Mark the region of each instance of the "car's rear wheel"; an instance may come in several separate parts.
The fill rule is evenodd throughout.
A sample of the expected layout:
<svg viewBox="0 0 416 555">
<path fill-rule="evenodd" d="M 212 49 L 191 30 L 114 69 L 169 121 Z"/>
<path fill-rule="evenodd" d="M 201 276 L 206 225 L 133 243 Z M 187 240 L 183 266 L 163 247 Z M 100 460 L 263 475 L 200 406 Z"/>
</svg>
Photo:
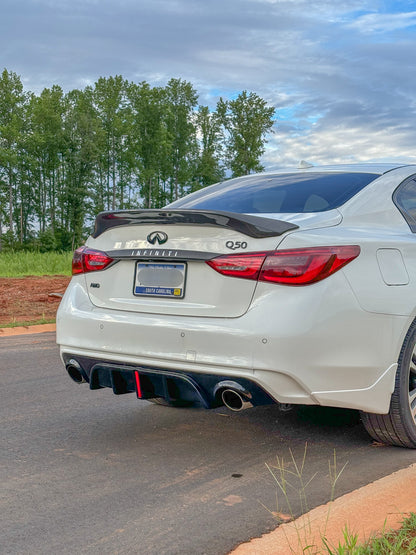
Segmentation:
<svg viewBox="0 0 416 555">
<path fill-rule="evenodd" d="M 394 391 L 392 395 L 389 412 L 385 415 L 369 413 L 362 413 L 362 421 L 368 433 L 377 441 L 392 445 L 416 448 L 416 321 L 414 321 L 405 338 L 399 358 Z"/>
</svg>

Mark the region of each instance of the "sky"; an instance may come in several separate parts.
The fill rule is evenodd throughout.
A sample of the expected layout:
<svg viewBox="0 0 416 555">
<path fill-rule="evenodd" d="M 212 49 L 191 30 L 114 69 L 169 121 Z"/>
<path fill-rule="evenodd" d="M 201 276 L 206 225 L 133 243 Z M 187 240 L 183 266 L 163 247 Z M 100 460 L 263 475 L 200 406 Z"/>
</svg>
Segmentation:
<svg viewBox="0 0 416 555">
<path fill-rule="evenodd" d="M 25 89 L 39 94 L 43 88 L 58 84 L 66 91 L 92 84 L 101 76 L 122 75 L 126 80 L 163 86 L 173 77 L 190 81 L 199 93 L 199 102 L 214 109 L 218 98 L 235 98 L 242 90 L 253 91 L 276 108 L 275 124 L 262 162 L 267 169 L 293 166 L 303 159 L 313 164 L 354 163 L 369 161 L 416 162 L 416 1 L 402 0 L 133 0 L 0 0 L 0 68 L 16 72 L 21 78 Z"/>
</svg>

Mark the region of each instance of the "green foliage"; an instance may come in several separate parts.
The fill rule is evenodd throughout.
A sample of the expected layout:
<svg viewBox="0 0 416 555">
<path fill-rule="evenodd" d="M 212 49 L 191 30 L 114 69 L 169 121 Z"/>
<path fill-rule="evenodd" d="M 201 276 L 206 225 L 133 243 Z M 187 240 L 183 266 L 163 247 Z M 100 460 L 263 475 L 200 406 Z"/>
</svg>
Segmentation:
<svg viewBox="0 0 416 555">
<path fill-rule="evenodd" d="M 99 152 L 97 143 L 99 134 L 98 125 L 95 115 L 91 90 L 87 88 L 84 92 L 75 90 L 67 95 L 67 115 L 65 123 L 65 129 L 67 141 L 67 147 L 64 155 L 65 163 L 65 169 L 63 183 L 64 212 L 60 224 L 71 233 L 73 245 L 79 246 L 82 242 L 84 224 L 88 209 L 89 191 L 91 185 L 94 181 L 94 171 Z"/>
<path fill-rule="evenodd" d="M 52 229 L 47 229 L 47 230 L 39 233 L 38 238 L 39 250 L 41 253 L 53 251 L 57 251 L 57 244 L 54 233 L 53 233 Z"/>
<path fill-rule="evenodd" d="M 411 513 L 409 517 L 403 518 L 402 527 L 398 530 L 387 530 L 363 543 L 358 543 L 358 535 L 350 532 L 345 527 L 343 535 L 343 542 L 340 541 L 337 547 L 331 547 L 324 541 L 325 550 L 320 552 L 332 555 L 408 555 L 416 553 L 416 513 Z"/>
<path fill-rule="evenodd" d="M 196 133 L 193 118 L 193 112 L 197 105 L 197 94 L 191 83 L 177 79 L 171 79 L 165 89 L 166 99 L 166 121 L 167 131 L 170 143 L 169 154 L 169 162 L 167 178 L 170 186 L 168 200 L 173 201 L 186 193 L 194 173 L 197 148 Z"/>
<path fill-rule="evenodd" d="M 160 186 L 160 182 L 166 179 L 168 172 L 169 151 L 171 147 L 171 142 L 168 132 L 166 121 L 166 95 L 163 89 L 150 87 L 148 83 L 143 82 L 138 85 L 133 83 L 129 84 L 127 94 L 132 106 L 131 127 L 131 157 L 132 165 L 136 164 L 138 180 L 140 184 L 140 194 L 143 206 L 149 208 L 162 207 L 166 202 L 166 196 L 164 188 Z"/>
<path fill-rule="evenodd" d="M 13 232 L 15 206 L 19 192 L 19 172 L 21 168 L 22 153 L 22 138 L 24 130 L 24 112 L 27 98 L 23 91 L 23 86 L 18 75 L 5 69 L 0 76 L 0 178 L 2 185 L 2 202 L 0 206 L 0 224 L 7 216 L 9 230 Z M 8 211 L 4 209 L 8 203 Z"/>
<path fill-rule="evenodd" d="M 223 153 L 223 143 L 224 137 L 221 125 L 221 120 L 217 112 L 210 113 L 208 106 L 200 106 L 197 115 L 197 126 L 200 136 L 200 151 L 196 171 L 196 184 L 192 190 L 196 190 L 222 180 L 225 176 L 225 167 L 221 161 L 221 157 Z"/>
<path fill-rule="evenodd" d="M 66 148 L 64 121 L 67 104 L 61 87 L 55 86 L 50 89 L 44 89 L 39 97 L 32 95 L 29 102 L 27 113 L 27 122 L 30 132 L 24 136 L 25 149 L 27 156 L 27 164 L 22 176 L 26 185 L 26 196 L 21 198 L 23 212 L 30 216 L 34 216 L 39 224 L 41 234 L 45 233 L 48 223 L 53 228 L 62 216 L 60 212 L 61 204 L 58 200 L 62 199 L 64 182 L 60 177 L 62 154 Z M 22 235 L 27 238 L 28 230 L 27 225 Z"/>
<path fill-rule="evenodd" d="M 0 277 L 20 277 L 30 275 L 71 275 L 71 270 L 72 252 L 47 252 L 43 253 L 39 252 L 23 251 L 12 251 L 8 252 L 0 252 Z"/>
<path fill-rule="evenodd" d="M 42 317 L 42 318 L 34 320 L 24 321 L 18 321 L 16 320 L 10 323 L 6 324 L 1 324 L 2 329 L 3 328 L 13 328 L 20 327 L 24 326 L 24 327 L 36 325 L 39 325 L 55 323 L 55 318 L 47 319 L 49 318 Z"/>
<path fill-rule="evenodd" d="M 159 208 L 185 194 L 224 179 L 227 169 L 237 176 L 261 169 L 260 158 L 264 150 L 266 133 L 271 129 L 274 108 L 267 107 L 266 102 L 255 94 L 244 91 L 234 101 L 220 101 L 216 111 L 211 112 L 206 106 L 198 106 L 198 94 L 191 82 L 172 78 L 165 87 L 152 87 L 147 83 L 129 83 L 120 76 L 99 78 L 94 85 L 66 93 L 57 85 L 44 89 L 40 95 L 25 92 L 19 76 L 5 69 L 0 76 L 0 250 L 35 249 L 43 251 L 70 249 L 82 244 L 86 229 L 99 211 L 129 208 Z"/>
<path fill-rule="evenodd" d="M 8 250 L 9 251 L 13 249 L 15 244 L 18 244 L 14 235 L 12 231 L 8 230 L 3 234 L 2 239 L 2 246 L 4 250 Z"/>
<path fill-rule="evenodd" d="M 265 135 L 272 129 L 275 107 L 267 107 L 267 102 L 252 92 L 243 91 L 235 100 L 227 101 L 220 100 L 217 106 L 217 111 L 227 134 L 226 145 L 226 159 L 234 177 L 264 170 L 260 162 L 260 158 L 265 149 Z"/>
<path fill-rule="evenodd" d="M 117 207 L 123 208 L 124 200 L 124 186 L 131 176 L 131 172 L 128 162 L 129 157 L 127 137 L 131 118 L 131 108 L 127 102 L 126 96 L 127 82 L 120 76 L 105 78 L 101 77 L 96 83 L 92 91 L 93 103 L 96 113 L 99 130 L 99 154 L 100 174 L 105 180 L 105 190 L 101 182 L 101 204 L 113 210 Z"/>
</svg>

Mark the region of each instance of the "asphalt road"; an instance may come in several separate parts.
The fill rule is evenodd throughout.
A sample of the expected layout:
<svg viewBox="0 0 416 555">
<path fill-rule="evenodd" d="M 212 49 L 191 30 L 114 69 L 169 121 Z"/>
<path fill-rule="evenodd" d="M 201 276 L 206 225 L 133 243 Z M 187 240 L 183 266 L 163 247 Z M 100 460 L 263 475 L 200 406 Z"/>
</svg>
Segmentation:
<svg viewBox="0 0 416 555">
<path fill-rule="evenodd" d="M 306 406 L 290 413 L 283 413 L 275 406 L 261 407 L 234 414 L 222 408 L 210 411 L 161 407 L 137 399 L 132 395 L 116 396 L 109 390 L 90 391 L 86 384 L 79 386 L 68 378 L 60 361 L 53 333 L 0 338 L 1 411 L 0 490 L 0 553 L 5 554 L 176 554 L 225 554 L 239 543 L 271 530 L 276 523 L 270 511 L 276 511 L 276 487 L 265 463 L 275 465 L 277 456 L 290 463 L 290 450 L 299 464 L 308 444 L 304 475 L 305 481 L 317 473 L 306 491 L 310 508 L 328 501 L 330 494 L 328 462 L 336 451 L 338 469 L 347 464 L 337 484 L 336 496 L 345 493 L 415 462 L 416 451 L 374 445 L 363 429 L 355 412 Z M 295 479 L 291 479 L 295 489 L 289 494 L 295 513 L 301 513 Z M 282 498 L 279 511 L 288 512 Z"/>
</svg>

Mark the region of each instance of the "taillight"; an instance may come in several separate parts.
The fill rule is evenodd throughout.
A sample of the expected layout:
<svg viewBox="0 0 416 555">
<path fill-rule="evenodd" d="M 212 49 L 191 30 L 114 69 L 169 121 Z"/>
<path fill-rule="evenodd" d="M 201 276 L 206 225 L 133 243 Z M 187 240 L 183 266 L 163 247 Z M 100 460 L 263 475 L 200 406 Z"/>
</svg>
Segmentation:
<svg viewBox="0 0 416 555">
<path fill-rule="evenodd" d="M 85 246 L 83 246 L 75 250 L 72 262 L 72 273 L 73 275 L 105 269 L 108 265 L 112 263 L 113 259 L 106 254 L 105 252 L 92 249 Z"/>
<path fill-rule="evenodd" d="M 206 262 L 218 272 L 224 275 L 254 280 L 270 282 L 296 286 L 312 284 L 326 278 L 337 271 L 358 256 L 360 252 L 360 247 L 355 245 L 345 246 L 313 247 L 267 252 L 224 255 Z"/>
<path fill-rule="evenodd" d="M 220 273 L 229 276 L 255 280 L 258 279 L 260 270 L 268 253 L 269 252 L 261 252 L 257 253 L 236 254 L 220 256 L 205 262 Z"/>
</svg>

